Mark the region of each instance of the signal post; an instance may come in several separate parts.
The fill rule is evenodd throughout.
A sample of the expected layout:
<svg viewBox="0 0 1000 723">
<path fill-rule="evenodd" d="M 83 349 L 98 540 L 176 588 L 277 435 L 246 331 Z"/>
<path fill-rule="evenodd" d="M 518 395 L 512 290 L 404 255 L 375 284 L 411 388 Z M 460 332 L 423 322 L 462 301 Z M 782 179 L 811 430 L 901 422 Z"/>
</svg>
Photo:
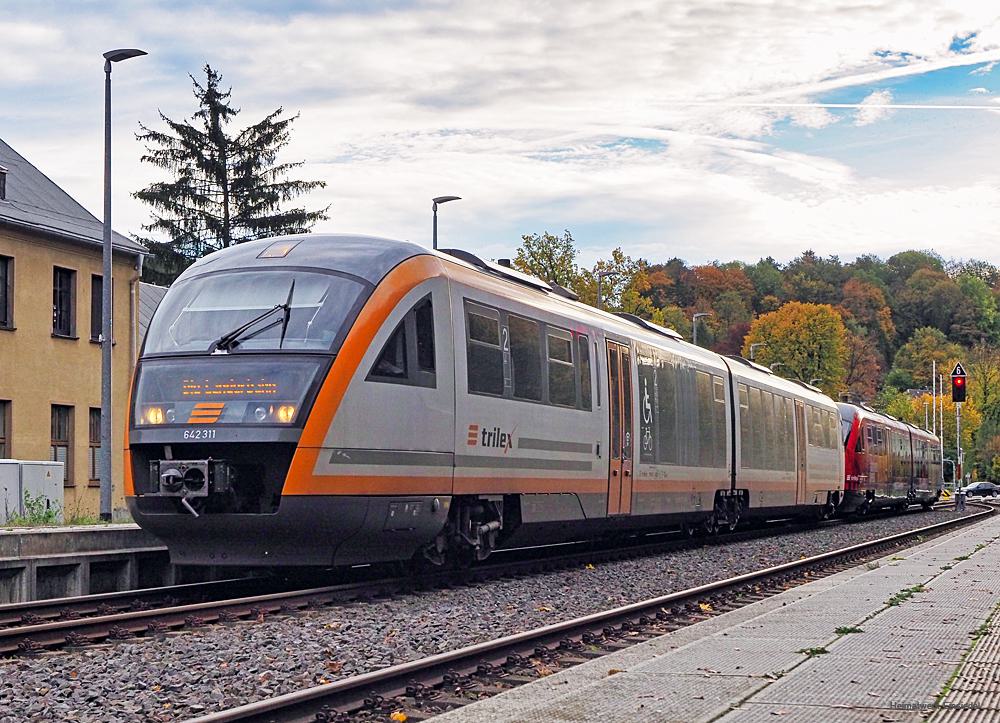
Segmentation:
<svg viewBox="0 0 1000 723">
<path fill-rule="evenodd" d="M 966 401 L 967 375 L 961 362 L 957 362 L 951 374 L 952 386 L 952 400 L 955 404 L 956 410 L 956 445 L 955 482 L 957 491 L 964 480 L 963 475 L 963 457 L 961 445 L 961 405 Z"/>
</svg>

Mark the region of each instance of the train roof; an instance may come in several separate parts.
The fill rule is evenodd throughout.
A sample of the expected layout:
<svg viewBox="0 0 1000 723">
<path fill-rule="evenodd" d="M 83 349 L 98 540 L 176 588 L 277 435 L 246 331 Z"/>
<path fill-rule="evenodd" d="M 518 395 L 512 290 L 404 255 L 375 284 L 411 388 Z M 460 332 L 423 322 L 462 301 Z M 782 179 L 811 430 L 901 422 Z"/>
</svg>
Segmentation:
<svg viewBox="0 0 1000 723">
<path fill-rule="evenodd" d="M 323 268 L 350 274 L 376 285 L 397 265 L 412 257 L 427 255 L 473 270 L 500 283 L 508 295 L 538 304 L 543 299 L 560 313 L 578 320 L 600 325 L 605 331 L 655 346 L 673 348 L 677 353 L 720 369 L 730 368 L 737 377 L 756 381 L 801 397 L 832 404 L 832 400 L 815 387 L 779 376 L 767 368 L 736 356 L 725 358 L 709 350 L 689 343 L 677 332 L 627 313 L 612 313 L 583 304 L 571 291 L 504 266 L 484 260 L 469 252 L 458 249 L 432 250 L 414 243 L 364 235 L 307 233 L 265 238 L 242 243 L 217 251 L 198 260 L 178 278 L 178 282 L 202 274 L 250 268 L 256 265 Z"/>
<path fill-rule="evenodd" d="M 916 435 L 930 439 L 938 439 L 932 433 L 906 421 L 879 412 L 865 405 L 858 405 L 838 401 L 837 406 L 840 411 L 842 419 L 848 420 L 858 416 L 862 420 L 876 420 L 888 426 L 901 430 L 906 430 Z"/>
<path fill-rule="evenodd" d="M 310 233 L 272 237 L 245 242 L 217 251 L 198 260 L 179 277 L 178 282 L 200 274 L 251 267 L 256 265 L 323 268 L 351 274 L 375 285 L 394 267 L 411 257 L 434 253 L 414 243 L 369 236 L 345 234 L 316 234 Z"/>
</svg>

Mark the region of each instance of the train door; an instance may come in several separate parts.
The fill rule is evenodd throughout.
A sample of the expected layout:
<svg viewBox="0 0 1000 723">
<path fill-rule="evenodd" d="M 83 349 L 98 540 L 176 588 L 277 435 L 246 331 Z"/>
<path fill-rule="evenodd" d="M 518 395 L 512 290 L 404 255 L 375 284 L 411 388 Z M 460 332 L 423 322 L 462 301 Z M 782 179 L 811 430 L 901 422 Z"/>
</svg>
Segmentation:
<svg viewBox="0 0 1000 723">
<path fill-rule="evenodd" d="M 807 444 L 805 436 L 806 424 L 804 405 L 802 401 L 795 400 L 795 418 L 796 470 L 796 491 L 795 500 L 798 505 L 805 504 L 806 500 L 807 466 Z"/>
<path fill-rule="evenodd" d="M 608 340 L 607 344 L 608 364 L 608 380 L 610 443 L 607 515 L 623 515 L 631 513 L 633 468 L 632 454 L 633 446 L 632 431 L 633 425 L 631 380 L 632 368 L 629 347 Z"/>
</svg>

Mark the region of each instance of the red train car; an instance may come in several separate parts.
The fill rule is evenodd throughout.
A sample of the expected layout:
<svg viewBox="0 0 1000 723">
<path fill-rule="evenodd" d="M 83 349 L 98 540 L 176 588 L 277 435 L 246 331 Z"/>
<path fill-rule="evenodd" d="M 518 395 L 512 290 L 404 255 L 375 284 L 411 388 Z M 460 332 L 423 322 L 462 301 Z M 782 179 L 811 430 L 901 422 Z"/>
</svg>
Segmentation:
<svg viewBox="0 0 1000 723">
<path fill-rule="evenodd" d="M 841 418 L 845 452 L 845 498 L 840 510 L 844 513 L 866 514 L 869 510 L 890 507 L 901 511 L 911 504 L 920 504 L 928 509 L 940 496 L 941 467 L 942 461 L 940 440 L 931 433 L 867 407 L 838 402 Z"/>
</svg>

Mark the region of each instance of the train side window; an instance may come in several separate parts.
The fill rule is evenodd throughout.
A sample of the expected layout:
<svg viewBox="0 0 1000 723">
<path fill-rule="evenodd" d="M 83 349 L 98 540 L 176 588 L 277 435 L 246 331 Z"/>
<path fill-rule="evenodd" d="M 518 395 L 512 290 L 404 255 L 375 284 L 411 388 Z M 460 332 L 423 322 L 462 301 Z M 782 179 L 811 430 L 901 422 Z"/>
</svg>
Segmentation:
<svg viewBox="0 0 1000 723">
<path fill-rule="evenodd" d="M 750 386 L 750 416 L 752 420 L 753 441 L 752 445 L 753 449 L 752 464 L 754 469 L 763 469 L 765 465 L 765 453 L 766 448 L 764 419 L 762 411 L 761 389 Z"/>
<path fill-rule="evenodd" d="M 712 412 L 712 392 L 711 377 L 708 373 L 701 371 L 695 371 L 698 417 L 698 465 L 704 467 L 713 466 L 714 449 L 716 445 L 714 423 Z"/>
<path fill-rule="evenodd" d="M 548 326 L 546 334 L 548 378 L 548 401 L 552 404 L 562 406 L 577 407 L 576 375 L 573 357 L 573 340 L 570 332 Z"/>
<path fill-rule="evenodd" d="M 541 341 L 540 336 L 540 327 L 537 322 L 511 315 L 508 318 L 508 328 L 510 332 L 511 359 L 513 371 L 513 398 L 537 401 L 542 401 Z"/>
<path fill-rule="evenodd" d="M 588 411 L 592 409 L 592 377 L 589 352 L 589 341 L 587 336 L 583 335 L 579 335 L 577 339 L 578 344 L 579 362 L 580 386 L 580 407 Z"/>
<path fill-rule="evenodd" d="M 669 360 L 658 357 L 655 374 L 655 411 L 657 443 L 657 462 L 661 464 L 679 464 L 677 430 L 677 405 L 676 382 L 677 373 L 674 366 Z"/>
<path fill-rule="evenodd" d="M 470 393 L 502 395 L 504 391 L 504 351 L 501 345 L 501 334 L 499 314 L 496 310 L 470 304 L 466 304 L 466 322 L 468 337 L 467 348 L 468 388 Z"/>
<path fill-rule="evenodd" d="M 432 373 L 436 371 L 436 362 L 434 338 L 434 323 L 433 306 L 429 298 L 417 304 L 414 311 L 414 321 L 416 341 L 416 356 L 417 366 L 420 371 Z"/>
<path fill-rule="evenodd" d="M 427 296 L 416 304 L 404 317 L 386 343 L 371 370 L 367 379 L 371 381 L 397 383 L 428 387 L 436 387 L 434 344 L 433 309 L 431 298 Z"/>
<path fill-rule="evenodd" d="M 715 454 L 714 467 L 726 467 L 726 452 L 728 433 L 728 426 L 725 405 L 725 386 L 722 378 L 717 376 L 713 375 L 713 420 L 718 442 L 715 446 Z"/>
<path fill-rule="evenodd" d="M 738 388 L 739 394 L 739 410 L 741 449 L 741 466 L 747 468 L 752 468 L 753 457 L 752 428 L 752 421 L 750 417 L 749 400 L 749 394 L 748 389 L 745 384 L 739 384 Z"/>
<path fill-rule="evenodd" d="M 405 321 L 399 323 L 383 349 L 371 371 L 369 379 L 374 381 L 389 380 L 405 380 L 408 376 L 408 370 L 406 348 Z"/>
</svg>

